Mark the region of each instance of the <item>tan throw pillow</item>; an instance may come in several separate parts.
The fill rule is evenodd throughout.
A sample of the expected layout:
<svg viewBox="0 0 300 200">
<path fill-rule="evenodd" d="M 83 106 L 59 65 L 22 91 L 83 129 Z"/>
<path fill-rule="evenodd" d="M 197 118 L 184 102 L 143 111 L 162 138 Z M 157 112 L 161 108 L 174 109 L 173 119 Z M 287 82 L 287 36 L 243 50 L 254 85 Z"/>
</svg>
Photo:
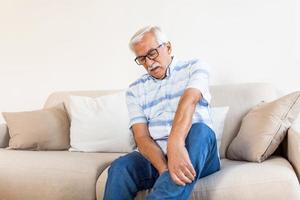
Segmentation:
<svg viewBox="0 0 300 200">
<path fill-rule="evenodd" d="M 70 124 L 66 113 L 61 104 L 58 106 L 42 110 L 31 111 L 21 112 L 2 112 L 3 116 L 7 123 L 8 128 L 10 137 L 8 149 L 38 150 L 62 150 L 70 148 L 69 136 Z"/>
<path fill-rule="evenodd" d="M 244 160 L 248 161 L 261 162 L 268 158 L 276 149 L 285 137 L 287 130 L 291 125 L 298 115 L 300 111 L 300 92 L 295 92 L 268 103 L 264 103 L 257 106 L 250 110 L 248 114 L 243 118 L 241 126 L 239 132 L 230 145 L 227 152 L 227 158 L 235 160 Z"/>
</svg>

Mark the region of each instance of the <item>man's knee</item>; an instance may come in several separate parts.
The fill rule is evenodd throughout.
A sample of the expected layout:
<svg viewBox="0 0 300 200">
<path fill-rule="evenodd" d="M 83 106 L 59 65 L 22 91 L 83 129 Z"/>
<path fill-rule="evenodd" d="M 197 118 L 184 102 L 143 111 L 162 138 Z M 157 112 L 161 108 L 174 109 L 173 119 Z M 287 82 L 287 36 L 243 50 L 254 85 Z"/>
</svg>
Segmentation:
<svg viewBox="0 0 300 200">
<path fill-rule="evenodd" d="M 192 144 L 197 142 L 198 140 L 200 143 L 215 142 L 215 135 L 214 133 L 206 124 L 202 123 L 195 123 L 197 124 L 193 124 L 188 134 L 187 140 L 187 144 Z"/>
<path fill-rule="evenodd" d="M 114 171 L 119 171 L 119 169 L 121 169 L 125 167 L 124 165 L 126 164 L 126 163 L 122 161 L 122 157 L 118 158 L 112 162 L 108 170 L 108 173 L 112 173 Z"/>
<path fill-rule="evenodd" d="M 108 170 L 108 175 L 114 174 L 115 177 L 115 173 L 122 174 L 127 170 L 132 167 L 134 161 L 132 160 L 132 156 L 129 154 L 122 156 L 113 161 L 110 166 Z"/>
</svg>

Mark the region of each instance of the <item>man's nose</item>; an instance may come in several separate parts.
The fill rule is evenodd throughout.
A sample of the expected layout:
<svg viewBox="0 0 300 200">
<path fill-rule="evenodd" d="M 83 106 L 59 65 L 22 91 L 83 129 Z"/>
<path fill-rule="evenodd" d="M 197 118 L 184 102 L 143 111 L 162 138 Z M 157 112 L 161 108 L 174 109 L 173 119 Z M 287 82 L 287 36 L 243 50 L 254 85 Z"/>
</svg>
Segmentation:
<svg viewBox="0 0 300 200">
<path fill-rule="evenodd" d="M 153 64 L 154 60 L 152 60 L 147 57 L 145 59 L 145 64 L 148 68 L 149 67 Z"/>
</svg>

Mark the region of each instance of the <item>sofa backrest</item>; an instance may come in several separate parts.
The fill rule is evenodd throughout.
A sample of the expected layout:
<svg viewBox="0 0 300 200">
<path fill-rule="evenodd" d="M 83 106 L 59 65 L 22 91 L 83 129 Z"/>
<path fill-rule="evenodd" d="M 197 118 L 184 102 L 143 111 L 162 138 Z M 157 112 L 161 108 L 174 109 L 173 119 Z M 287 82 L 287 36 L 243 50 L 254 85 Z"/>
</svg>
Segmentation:
<svg viewBox="0 0 300 200">
<path fill-rule="evenodd" d="M 221 143 L 220 154 L 221 158 L 226 158 L 225 154 L 228 146 L 238 132 L 243 116 L 254 106 L 258 104 L 263 101 L 267 102 L 276 99 L 278 96 L 277 91 L 271 84 L 263 83 L 245 83 L 243 84 L 219 85 L 214 85 L 210 87 L 212 98 L 211 106 L 229 106 L 229 111 L 226 120 L 223 134 Z M 65 105 L 69 114 L 69 107 L 68 100 L 70 95 L 86 96 L 93 97 L 98 97 L 104 95 L 111 94 L 119 90 L 111 90 L 109 91 L 78 91 L 56 92 L 52 93 L 48 98 L 44 106 L 46 108 L 54 106 L 63 102 Z"/>
</svg>

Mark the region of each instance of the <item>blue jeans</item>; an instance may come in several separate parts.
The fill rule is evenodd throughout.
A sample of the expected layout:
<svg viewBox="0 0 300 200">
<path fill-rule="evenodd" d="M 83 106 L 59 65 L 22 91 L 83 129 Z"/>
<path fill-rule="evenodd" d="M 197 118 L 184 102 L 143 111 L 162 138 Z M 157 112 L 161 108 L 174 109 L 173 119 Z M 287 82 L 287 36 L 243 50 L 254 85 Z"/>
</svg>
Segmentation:
<svg viewBox="0 0 300 200">
<path fill-rule="evenodd" d="M 185 145 L 189 154 L 190 159 L 196 172 L 196 178 L 192 183 L 188 183 L 184 186 L 176 185 L 171 178 L 169 171 L 165 171 L 159 176 L 158 172 L 150 162 L 137 151 L 132 152 L 113 161 L 108 171 L 108 176 L 105 189 L 104 200 L 133 200 L 137 193 L 139 191 L 152 188 L 152 190 L 147 197 L 148 200 L 161 199 L 159 200 L 166 199 L 183 200 L 188 199 L 197 180 L 201 178 L 209 175 L 219 170 L 220 166 L 217 147 L 217 144 L 214 132 L 204 123 L 197 123 L 192 125 L 185 141 Z"/>
</svg>

